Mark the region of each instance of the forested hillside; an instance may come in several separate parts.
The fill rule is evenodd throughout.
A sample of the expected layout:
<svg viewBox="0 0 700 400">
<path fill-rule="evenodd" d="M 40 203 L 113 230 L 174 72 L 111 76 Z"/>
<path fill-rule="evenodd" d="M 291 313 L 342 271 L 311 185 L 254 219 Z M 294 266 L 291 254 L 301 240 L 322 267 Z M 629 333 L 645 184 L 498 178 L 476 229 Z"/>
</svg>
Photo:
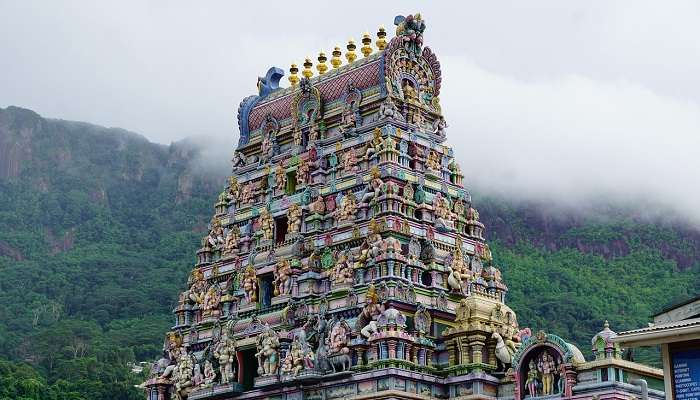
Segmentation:
<svg viewBox="0 0 700 400">
<path fill-rule="evenodd" d="M 191 165 L 199 150 L 190 144 L 157 145 L 134 133 L 82 123 L 46 119 L 29 110 L 12 107 L 0 111 L 0 321 L 0 399 L 142 399 L 142 393 L 132 386 L 141 382 L 143 377 L 130 372 L 129 363 L 157 358 L 165 332 L 172 323 L 170 312 L 183 285 L 228 167 L 208 176 L 193 172 Z M 523 326 L 551 331 L 576 342 L 587 355 L 589 339 L 608 318 L 613 329 L 620 330 L 644 325 L 652 313 L 669 302 L 700 292 L 700 234 L 695 229 L 640 220 L 626 210 L 609 210 L 595 218 L 578 215 L 553 215 L 535 205 L 525 205 L 514 199 L 485 198 L 474 193 L 474 201 L 486 225 L 496 262 L 501 266 L 510 289 L 508 300 Z"/>
<path fill-rule="evenodd" d="M 43 119 L 32 111 L 11 107 L 0 111 L 0 297 L 0 358 L 12 363 L 0 362 L 0 398 L 83 399 L 139 399 L 143 396 L 133 385 L 142 381 L 125 366 L 130 362 L 153 359 L 162 347 L 163 333 L 172 322 L 170 311 L 191 267 L 192 255 L 210 215 L 213 200 L 224 182 L 197 177 L 188 167 L 197 150 L 183 143 L 164 146 L 151 143 L 141 136 L 117 129 L 108 129 L 83 123 Z"/>
</svg>

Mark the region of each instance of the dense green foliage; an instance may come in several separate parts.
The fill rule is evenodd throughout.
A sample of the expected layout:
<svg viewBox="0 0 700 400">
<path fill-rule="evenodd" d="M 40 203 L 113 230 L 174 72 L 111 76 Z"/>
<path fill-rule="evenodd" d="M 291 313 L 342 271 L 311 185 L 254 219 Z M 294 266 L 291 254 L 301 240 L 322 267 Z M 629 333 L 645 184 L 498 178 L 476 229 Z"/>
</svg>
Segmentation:
<svg viewBox="0 0 700 400">
<path fill-rule="evenodd" d="M 21 169 L 0 179 L 0 312 L 0 358 L 15 361 L 0 363 L 0 372 L 4 380 L 0 387 L 0 399 L 134 399 L 144 397 L 133 385 L 141 383 L 144 378 L 130 372 L 129 364 L 155 358 L 162 347 L 163 334 L 173 322 L 170 312 L 191 267 L 194 250 L 211 211 L 216 186 L 192 175 L 188 167 L 194 152 L 183 145 L 164 146 L 153 144 L 134 134 L 84 124 L 45 120 L 26 110 L 8 109 L 0 112 L 0 146 L 30 150 L 3 152 L 16 157 Z"/>
<path fill-rule="evenodd" d="M 200 178 L 189 168 L 196 151 L 185 145 L 160 146 L 127 132 L 84 124 L 43 119 L 30 111 L 13 108 L 0 111 L 0 154 L 10 157 L 7 163 L 0 162 L 0 371 L 0 399 L 141 399 L 143 392 L 133 387 L 145 378 L 130 371 L 130 363 L 155 359 L 172 320 L 170 312 L 192 266 L 193 257 L 222 183 L 223 172 L 217 178 Z M 496 260 L 511 290 L 507 299 L 522 325 L 553 332 L 576 343 L 588 355 L 589 340 L 607 318 L 616 330 L 643 326 L 651 314 L 669 302 L 698 292 L 698 240 L 676 227 L 662 227 L 628 218 L 624 213 L 601 220 L 564 221 L 554 225 L 517 204 L 497 199 L 475 200 L 488 230 Z"/>
</svg>

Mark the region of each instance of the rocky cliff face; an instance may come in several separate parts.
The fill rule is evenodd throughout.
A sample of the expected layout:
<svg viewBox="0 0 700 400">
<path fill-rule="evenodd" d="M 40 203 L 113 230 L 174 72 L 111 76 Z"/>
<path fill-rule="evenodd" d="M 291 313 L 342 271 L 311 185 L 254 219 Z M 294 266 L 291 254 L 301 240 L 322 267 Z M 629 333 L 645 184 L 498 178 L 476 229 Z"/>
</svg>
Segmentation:
<svg viewBox="0 0 700 400">
<path fill-rule="evenodd" d="M 22 169 L 31 158 L 31 147 L 32 133 L 41 128 L 42 120 L 40 116 L 32 111 L 23 109 L 16 107 L 9 107 L 6 109 L 0 109 L 0 179 L 20 176 L 19 175 Z"/>
<path fill-rule="evenodd" d="M 642 216 L 635 210 L 608 207 L 596 214 L 547 210 L 541 205 L 506 199 L 483 198 L 477 200 L 482 219 L 486 225 L 488 238 L 498 240 L 508 247 L 513 247 L 520 241 L 526 241 L 537 247 L 553 252 L 565 249 L 574 249 L 582 253 L 599 255 L 607 259 L 626 257 L 638 246 L 644 246 L 658 250 L 662 257 L 675 262 L 679 271 L 688 270 L 700 265 L 700 230 L 694 227 L 676 222 L 665 221 L 660 218 L 650 219 Z"/>
<path fill-rule="evenodd" d="M 206 176 L 192 168 L 192 161 L 199 155 L 199 148 L 192 142 L 174 143 L 168 146 L 152 143 L 140 135 L 120 129 L 102 127 L 86 123 L 43 118 L 35 112 L 17 107 L 10 107 L 0 110 L 0 198 L 5 201 L 0 206 L 0 226 L 14 227 L 12 232 L 0 233 L 0 255 L 15 260 L 23 259 L 33 252 L 54 254 L 72 249 L 82 236 L 82 225 L 105 213 L 123 223 L 134 225 L 154 217 L 144 215 L 143 207 L 154 209 L 169 202 L 184 203 L 195 198 L 214 198 L 223 180 L 223 175 Z M 31 232 L 22 232 L 24 227 Z"/>
</svg>

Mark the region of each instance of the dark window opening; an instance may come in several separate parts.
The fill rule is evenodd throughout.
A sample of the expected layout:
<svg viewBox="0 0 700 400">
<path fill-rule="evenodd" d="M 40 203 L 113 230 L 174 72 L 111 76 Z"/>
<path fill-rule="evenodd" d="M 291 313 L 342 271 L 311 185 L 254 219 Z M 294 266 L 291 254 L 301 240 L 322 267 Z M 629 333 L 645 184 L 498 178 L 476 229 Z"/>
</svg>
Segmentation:
<svg viewBox="0 0 700 400">
<path fill-rule="evenodd" d="M 240 365 L 242 369 L 241 373 L 242 377 L 241 383 L 244 391 L 252 390 L 254 386 L 254 378 L 258 376 L 257 371 L 258 362 L 255 356 L 256 349 L 251 349 L 247 350 L 240 351 L 241 361 Z"/>
<path fill-rule="evenodd" d="M 258 292 L 258 302 L 259 308 L 267 308 L 271 306 L 271 301 L 273 294 L 273 274 L 267 274 L 259 277 Z"/>
<path fill-rule="evenodd" d="M 288 222 L 286 216 L 282 216 L 275 219 L 275 242 L 278 243 L 284 242 L 288 227 Z"/>
<path fill-rule="evenodd" d="M 291 195 L 295 193 L 297 184 L 296 174 L 296 170 L 291 172 L 287 173 L 287 176 L 285 192 L 287 195 Z"/>
<path fill-rule="evenodd" d="M 617 368 L 615 368 L 615 381 L 621 381 L 620 374 L 620 370 Z"/>
<path fill-rule="evenodd" d="M 426 286 L 428 286 L 428 287 L 432 285 L 432 276 L 430 272 L 428 271 L 423 271 L 421 275 L 421 283 Z"/>
<path fill-rule="evenodd" d="M 607 382 L 608 380 L 608 369 L 606 368 L 602 369 L 601 370 L 601 381 L 603 382 Z"/>
</svg>

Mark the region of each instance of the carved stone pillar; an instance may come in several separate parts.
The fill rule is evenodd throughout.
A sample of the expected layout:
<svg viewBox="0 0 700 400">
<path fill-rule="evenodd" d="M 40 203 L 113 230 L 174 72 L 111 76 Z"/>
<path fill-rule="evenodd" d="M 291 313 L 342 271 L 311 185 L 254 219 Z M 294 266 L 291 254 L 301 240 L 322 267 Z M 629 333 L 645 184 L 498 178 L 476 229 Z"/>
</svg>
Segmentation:
<svg viewBox="0 0 700 400">
<path fill-rule="evenodd" d="M 559 379 L 565 379 L 564 384 L 564 390 L 563 397 L 572 397 L 572 389 L 576 382 L 577 373 L 571 366 L 567 366 L 565 372 L 565 376 Z"/>
<path fill-rule="evenodd" d="M 484 361 L 482 357 L 482 350 L 485 345 L 486 337 L 483 335 L 473 335 L 468 338 L 469 342 L 472 352 L 472 363 L 483 363 Z"/>
<path fill-rule="evenodd" d="M 491 340 L 487 347 L 488 351 L 488 364 L 492 365 L 496 367 L 498 365 L 495 353 L 496 342 L 493 340 Z"/>
</svg>

